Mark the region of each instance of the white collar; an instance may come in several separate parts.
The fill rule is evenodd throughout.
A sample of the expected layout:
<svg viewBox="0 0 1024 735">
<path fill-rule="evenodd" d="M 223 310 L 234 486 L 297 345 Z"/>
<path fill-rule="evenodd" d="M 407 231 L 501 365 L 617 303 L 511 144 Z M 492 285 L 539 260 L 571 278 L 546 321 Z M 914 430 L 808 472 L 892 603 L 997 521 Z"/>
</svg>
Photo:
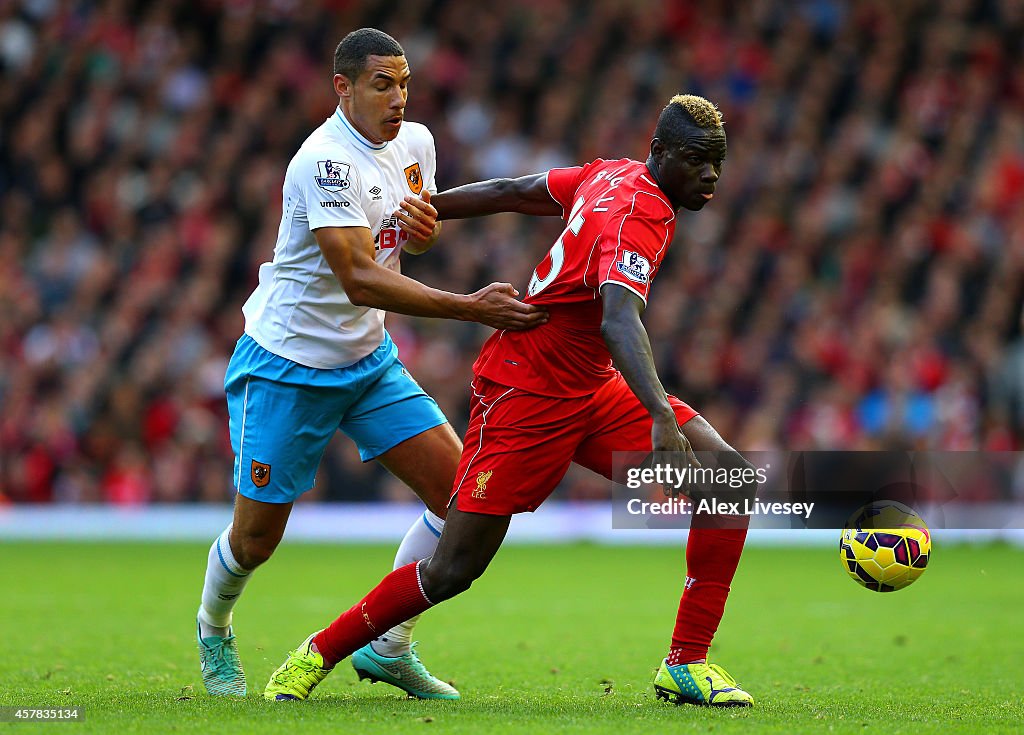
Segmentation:
<svg viewBox="0 0 1024 735">
<path fill-rule="evenodd" d="M 361 134 L 358 131 L 344 115 L 339 105 L 334 116 L 340 123 L 340 127 L 349 133 L 348 134 L 364 147 L 374 151 L 383 151 L 387 146 L 389 141 L 385 141 L 380 143 L 373 143 Z"/>
</svg>

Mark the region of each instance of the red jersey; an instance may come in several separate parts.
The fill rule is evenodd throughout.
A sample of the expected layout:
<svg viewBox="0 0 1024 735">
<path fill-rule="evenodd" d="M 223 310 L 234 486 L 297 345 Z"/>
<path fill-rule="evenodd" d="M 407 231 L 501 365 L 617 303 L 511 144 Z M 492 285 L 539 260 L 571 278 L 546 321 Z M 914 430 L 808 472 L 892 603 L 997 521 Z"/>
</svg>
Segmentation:
<svg viewBox="0 0 1024 735">
<path fill-rule="evenodd" d="M 665 194 L 657 187 L 644 163 L 626 159 L 607 161 L 599 159 L 584 166 L 550 170 L 547 176 L 548 191 L 562 207 L 566 227 L 534 272 L 524 302 L 546 306 L 550 321 L 529 331 L 498 331 L 485 343 L 474 366 L 474 373 L 498 383 L 544 396 L 572 397 L 590 394 L 614 374 L 611 357 L 599 330 L 604 312 L 599 290 L 607 281 L 626 287 L 646 301 L 652 283 L 675 231 L 675 213 Z"/>
</svg>

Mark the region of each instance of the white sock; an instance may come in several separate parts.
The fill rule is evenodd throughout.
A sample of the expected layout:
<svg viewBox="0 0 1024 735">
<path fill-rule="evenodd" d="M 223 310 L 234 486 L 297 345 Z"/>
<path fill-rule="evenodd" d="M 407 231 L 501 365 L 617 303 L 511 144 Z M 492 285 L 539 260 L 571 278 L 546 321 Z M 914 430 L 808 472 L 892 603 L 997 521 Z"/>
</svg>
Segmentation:
<svg viewBox="0 0 1024 735">
<path fill-rule="evenodd" d="M 232 611 L 252 572 L 241 567 L 234 558 L 229 541 L 231 525 L 214 542 L 210 548 L 201 605 L 197 616 L 199 621 L 201 637 L 217 636 L 227 637 L 232 620 Z"/>
<path fill-rule="evenodd" d="M 444 521 L 427 509 L 422 516 L 416 520 L 407 532 L 397 551 L 394 566 L 397 569 L 410 563 L 432 556 L 444 526 Z M 388 657 L 402 656 L 410 650 L 412 631 L 419 617 L 417 616 L 394 627 L 371 643 L 373 650 L 380 655 Z"/>
</svg>

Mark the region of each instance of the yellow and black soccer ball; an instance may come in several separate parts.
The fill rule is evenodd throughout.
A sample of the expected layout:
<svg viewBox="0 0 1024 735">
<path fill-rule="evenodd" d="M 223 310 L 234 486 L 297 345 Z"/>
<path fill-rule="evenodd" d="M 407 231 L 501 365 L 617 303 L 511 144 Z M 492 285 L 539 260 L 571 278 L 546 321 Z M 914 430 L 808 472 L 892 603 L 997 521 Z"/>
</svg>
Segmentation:
<svg viewBox="0 0 1024 735">
<path fill-rule="evenodd" d="M 927 567 L 931 554 L 931 535 L 924 521 L 914 510 L 896 501 L 878 501 L 869 504 L 855 512 L 843 531 L 840 541 L 840 560 L 850 577 L 866 588 L 878 592 L 891 592 L 907 587 L 921 576 Z"/>
</svg>

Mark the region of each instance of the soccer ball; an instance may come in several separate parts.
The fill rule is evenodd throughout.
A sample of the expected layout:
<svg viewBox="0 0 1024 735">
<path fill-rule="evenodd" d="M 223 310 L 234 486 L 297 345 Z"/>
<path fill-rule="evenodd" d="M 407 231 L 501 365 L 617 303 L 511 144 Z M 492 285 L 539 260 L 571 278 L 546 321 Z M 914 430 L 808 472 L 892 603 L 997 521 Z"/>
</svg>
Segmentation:
<svg viewBox="0 0 1024 735">
<path fill-rule="evenodd" d="M 844 528 L 840 541 L 840 560 L 850 577 L 864 587 L 877 592 L 891 592 L 907 587 L 923 574 L 931 554 L 931 540 L 927 525 L 915 511 L 903 504 L 893 501 L 877 501 L 869 504 L 858 510 Z"/>
</svg>

